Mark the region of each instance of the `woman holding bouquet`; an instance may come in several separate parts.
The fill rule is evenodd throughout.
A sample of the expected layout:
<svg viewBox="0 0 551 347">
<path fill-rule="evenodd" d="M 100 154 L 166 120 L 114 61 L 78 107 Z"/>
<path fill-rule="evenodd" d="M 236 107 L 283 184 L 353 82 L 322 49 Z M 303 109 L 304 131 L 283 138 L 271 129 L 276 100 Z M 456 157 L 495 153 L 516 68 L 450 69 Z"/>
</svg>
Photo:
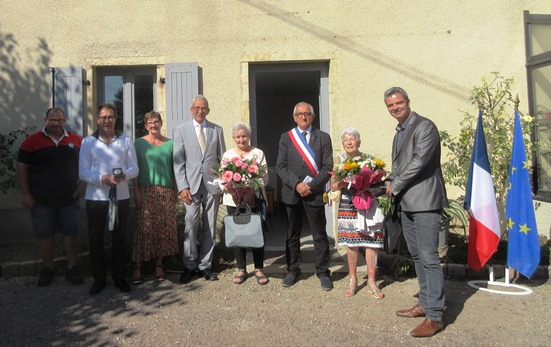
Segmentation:
<svg viewBox="0 0 551 347">
<path fill-rule="evenodd" d="M 266 159 L 263 151 L 250 145 L 251 129 L 249 125 L 245 123 L 237 123 L 232 128 L 232 137 L 235 143 L 235 147 L 227 151 L 223 154 L 221 166 L 219 172 L 223 181 L 225 182 L 224 187 L 223 203 L 227 208 L 228 214 L 232 215 L 241 204 L 246 203 L 252 206 L 256 196 L 260 196 L 260 190 L 265 197 L 266 195 L 264 188 L 268 181 L 268 173 L 266 167 Z M 264 247 L 259 248 L 252 248 L 253 259 L 255 268 L 254 275 L 259 285 L 266 285 L 269 281 L 263 272 L 264 260 Z M 246 279 L 248 274 L 246 270 L 246 256 L 247 248 L 242 248 L 236 247 L 234 250 L 238 271 L 232 280 L 236 284 L 242 284 Z M 239 172 L 243 169 L 247 170 L 252 178 L 248 180 L 241 179 L 242 175 L 236 172 L 230 172 L 228 163 L 233 163 L 231 167 L 239 166 Z M 254 213 L 256 208 L 252 208 Z"/>
<path fill-rule="evenodd" d="M 383 299 L 384 295 L 377 286 L 376 281 L 377 249 L 382 249 L 384 237 L 383 232 L 383 215 L 370 187 L 374 183 L 380 182 L 385 173 L 382 169 L 384 167 L 384 163 L 360 152 L 359 148 L 361 143 L 360 134 L 353 128 L 345 128 L 340 135 L 345 153 L 337 158 L 331 182 L 332 197 L 335 202 L 339 202 L 337 191 L 341 191 L 338 212 L 338 245 L 347 247 L 347 254 L 350 280 L 349 285 L 345 292 L 346 297 L 355 295 L 358 286 L 357 273 L 357 266 L 360 248 L 364 248 L 365 252 L 368 275 L 367 289 L 375 299 Z"/>
</svg>

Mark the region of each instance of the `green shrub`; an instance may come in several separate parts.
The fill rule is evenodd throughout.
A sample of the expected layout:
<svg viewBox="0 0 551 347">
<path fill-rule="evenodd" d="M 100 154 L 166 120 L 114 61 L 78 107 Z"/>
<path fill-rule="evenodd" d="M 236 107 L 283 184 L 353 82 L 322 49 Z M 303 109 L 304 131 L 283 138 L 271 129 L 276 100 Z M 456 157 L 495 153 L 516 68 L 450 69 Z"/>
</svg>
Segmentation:
<svg viewBox="0 0 551 347">
<path fill-rule="evenodd" d="M 21 136 L 27 137 L 35 128 L 30 126 L 22 129 L 12 131 L 6 134 L 0 133 L 0 189 L 4 195 L 10 188 L 15 188 L 17 183 L 15 166 L 17 149 L 13 148 L 14 145 Z"/>
<path fill-rule="evenodd" d="M 502 230 L 506 230 L 505 209 L 506 196 L 508 184 L 508 174 L 511 156 L 513 135 L 515 107 L 511 92 L 512 78 L 505 78 L 495 71 L 491 76 L 482 78 L 482 85 L 473 87 L 469 100 L 472 104 L 477 105 L 482 114 L 482 118 L 489 157 L 499 215 L 502 223 Z M 464 119 L 460 122 L 461 128 L 458 137 L 451 136 L 447 131 L 440 131 L 442 145 L 449 149 L 447 156 L 447 161 L 442 164 L 443 175 L 446 183 L 460 188 L 465 192 L 467 183 L 477 121 L 478 113 L 474 115 L 464 110 Z M 529 138 L 534 123 L 532 116 L 522 116 L 521 121 L 525 138 L 526 151 L 528 160 L 535 144 Z"/>
</svg>

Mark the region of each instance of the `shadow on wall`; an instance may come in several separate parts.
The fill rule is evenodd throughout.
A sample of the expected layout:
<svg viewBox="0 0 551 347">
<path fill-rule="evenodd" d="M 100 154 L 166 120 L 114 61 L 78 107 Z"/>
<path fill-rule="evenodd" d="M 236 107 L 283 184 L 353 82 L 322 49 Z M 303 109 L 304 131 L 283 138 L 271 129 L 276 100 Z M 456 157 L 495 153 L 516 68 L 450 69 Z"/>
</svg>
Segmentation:
<svg viewBox="0 0 551 347">
<path fill-rule="evenodd" d="M 0 28 L 0 88 L 2 95 L 0 102 L 0 117 L 3 133 L 22 128 L 29 125 L 39 127 L 42 123 L 43 115 L 50 104 L 50 58 L 52 54 L 44 38 L 37 38 L 36 46 L 30 49 L 21 49 L 14 34 L 2 32 Z"/>
<path fill-rule="evenodd" d="M 0 88 L 2 95 L 0 99 L 0 121 L 2 125 L 0 132 L 6 134 L 13 130 L 22 129 L 28 126 L 34 126 L 37 130 L 42 127 L 45 112 L 50 105 L 50 58 L 52 54 L 45 39 L 38 37 L 34 48 L 21 48 L 18 40 L 13 34 L 4 32 L 0 28 Z M 0 194 L 0 206 L 15 206 L 15 201 L 19 202 L 19 197 L 14 189 L 7 194 Z M 12 146 L 15 151 L 23 138 L 21 138 Z"/>
</svg>

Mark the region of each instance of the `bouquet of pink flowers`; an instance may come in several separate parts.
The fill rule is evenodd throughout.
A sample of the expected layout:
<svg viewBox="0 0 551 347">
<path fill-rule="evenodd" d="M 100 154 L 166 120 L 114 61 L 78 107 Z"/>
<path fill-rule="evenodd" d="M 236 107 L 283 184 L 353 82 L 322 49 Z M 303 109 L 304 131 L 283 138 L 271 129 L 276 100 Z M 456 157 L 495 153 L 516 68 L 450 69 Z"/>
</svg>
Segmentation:
<svg viewBox="0 0 551 347">
<path fill-rule="evenodd" d="M 371 208 L 373 201 L 373 196 L 367 191 L 365 189 L 376 183 L 380 182 L 387 173 L 383 170 L 386 165 L 383 161 L 366 154 L 360 156 L 349 158 L 342 163 L 340 163 L 335 166 L 333 174 L 348 183 L 348 189 L 353 188 L 357 190 L 353 197 L 352 202 L 357 209 L 365 210 Z"/>
<path fill-rule="evenodd" d="M 230 159 L 222 159 L 221 163 L 215 169 L 215 173 L 219 178 L 222 183 L 232 195 L 236 203 L 239 204 L 245 199 L 246 202 L 251 203 L 252 198 L 254 202 L 254 191 L 258 190 L 263 186 L 262 177 L 267 170 L 266 166 L 259 163 L 256 158 L 250 159 L 245 159 L 238 157 L 234 157 Z"/>
</svg>

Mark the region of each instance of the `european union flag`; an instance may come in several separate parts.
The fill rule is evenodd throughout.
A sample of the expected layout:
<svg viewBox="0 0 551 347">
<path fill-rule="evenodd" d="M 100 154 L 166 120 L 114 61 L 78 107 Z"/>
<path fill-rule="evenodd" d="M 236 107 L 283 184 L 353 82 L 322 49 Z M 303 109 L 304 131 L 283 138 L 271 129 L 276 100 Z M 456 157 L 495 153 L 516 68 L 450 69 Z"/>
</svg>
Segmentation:
<svg viewBox="0 0 551 347">
<path fill-rule="evenodd" d="M 530 185 L 529 174 L 530 162 L 526 160 L 526 155 L 519 114 L 515 112 L 515 120 L 513 142 L 511 162 L 509 174 L 509 185 L 506 204 L 506 216 L 508 223 L 508 248 L 507 265 L 515 269 L 525 276 L 530 278 L 538 265 L 540 260 L 540 252 L 537 228 Z"/>
</svg>

